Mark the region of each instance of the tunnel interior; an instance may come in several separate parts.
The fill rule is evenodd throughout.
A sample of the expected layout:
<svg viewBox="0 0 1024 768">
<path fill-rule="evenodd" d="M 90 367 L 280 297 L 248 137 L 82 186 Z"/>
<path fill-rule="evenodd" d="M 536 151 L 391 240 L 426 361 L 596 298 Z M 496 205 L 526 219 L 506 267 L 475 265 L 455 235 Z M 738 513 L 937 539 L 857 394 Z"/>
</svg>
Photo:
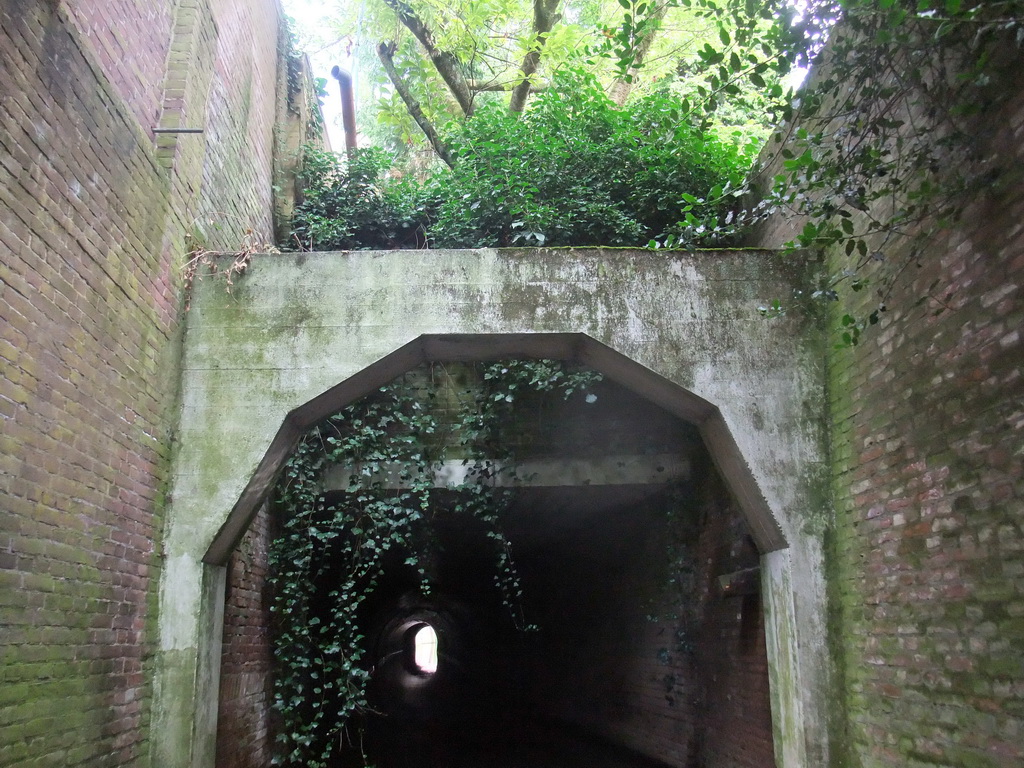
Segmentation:
<svg viewBox="0 0 1024 768">
<path fill-rule="evenodd" d="M 359 609 L 369 673 L 368 704 L 333 755 L 334 765 L 397 768 L 417 766 L 675 766 L 679 768 L 773 767 L 774 763 L 763 614 L 758 581 L 759 554 L 740 513 L 717 472 L 697 429 L 620 385 L 603 380 L 568 398 L 546 394 L 524 399 L 504 437 L 517 443 L 516 460 L 531 468 L 530 479 L 510 489 L 499 522 L 520 579 L 522 593 L 512 602 L 495 585 L 495 544 L 486 527 L 449 511 L 458 505 L 457 495 L 439 488 L 432 496 L 431 546 L 418 567 L 428 572 L 430 592 L 423 591 L 423 573 L 405 563 L 401 549 L 387 556 L 373 592 Z M 346 492 L 325 484 L 327 502 L 344 503 Z M 453 374 L 450 365 L 444 372 L 461 386 L 472 371 Z"/>
</svg>

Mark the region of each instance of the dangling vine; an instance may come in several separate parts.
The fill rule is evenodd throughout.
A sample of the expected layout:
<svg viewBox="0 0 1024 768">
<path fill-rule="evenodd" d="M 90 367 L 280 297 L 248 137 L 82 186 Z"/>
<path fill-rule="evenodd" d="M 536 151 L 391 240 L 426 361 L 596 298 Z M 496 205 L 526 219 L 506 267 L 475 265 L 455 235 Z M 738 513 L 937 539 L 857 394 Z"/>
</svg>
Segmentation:
<svg viewBox="0 0 1024 768">
<path fill-rule="evenodd" d="M 302 437 L 273 492 L 272 504 L 281 529 L 271 548 L 269 581 L 274 591 L 276 677 L 274 703 L 280 721 L 274 765 L 325 767 L 353 714 L 367 710 L 368 659 L 360 611 L 379 584 L 387 563 L 399 562 L 417 575 L 422 593 L 431 591 L 432 523 L 441 515 L 459 516 L 481 523 L 494 546 L 494 583 L 516 629 L 530 630 L 521 603 L 522 589 L 508 538 L 500 525 L 515 482 L 517 407 L 532 394 L 547 393 L 568 398 L 600 380 L 599 373 L 548 360 L 508 360 L 482 366 L 464 387 L 453 392 L 448 371 L 438 363 L 413 371 L 323 421 Z M 443 489 L 447 503 L 438 501 L 440 469 L 460 460 L 465 471 Z M 343 491 L 326 492 L 327 472 L 343 478 Z"/>
</svg>

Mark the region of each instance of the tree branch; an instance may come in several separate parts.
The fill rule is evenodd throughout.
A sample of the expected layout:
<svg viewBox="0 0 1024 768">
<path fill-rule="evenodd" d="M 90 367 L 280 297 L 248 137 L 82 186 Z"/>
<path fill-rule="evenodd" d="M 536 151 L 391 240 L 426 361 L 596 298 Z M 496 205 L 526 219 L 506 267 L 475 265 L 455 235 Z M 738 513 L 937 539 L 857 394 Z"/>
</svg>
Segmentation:
<svg viewBox="0 0 1024 768">
<path fill-rule="evenodd" d="M 393 57 L 396 47 L 394 42 L 381 42 L 377 49 L 378 55 L 390 80 L 405 104 L 409 113 L 425 135 L 437 155 L 450 168 L 454 167 L 454 162 L 448 148 L 440 138 L 432 124 L 424 114 L 419 103 L 413 96 L 407 85 L 396 70 Z"/>
<path fill-rule="evenodd" d="M 412 8 L 401 0 L 384 0 L 385 4 L 394 10 L 399 19 L 415 36 L 429 56 L 435 68 L 457 101 L 465 116 L 470 117 L 473 111 L 473 94 L 459 68 L 459 62 L 455 55 L 437 48 L 432 31 L 427 27 Z"/>
<path fill-rule="evenodd" d="M 516 80 L 499 82 L 495 81 L 485 81 L 472 79 L 468 81 L 468 85 L 471 91 L 476 92 L 508 92 L 512 91 L 521 84 L 518 78 L 514 79 Z M 530 92 L 534 92 L 547 90 L 551 87 L 549 82 L 536 82 L 531 84 Z"/>
<path fill-rule="evenodd" d="M 561 14 L 555 13 L 561 0 L 534 0 L 534 32 L 536 36 L 536 43 L 526 54 L 520 67 L 522 78 L 513 90 L 510 100 L 509 110 L 514 113 L 520 113 L 524 110 L 526 101 L 531 89 L 530 77 L 535 73 L 539 65 L 542 51 L 549 33 L 553 27 L 561 18 Z"/>
<path fill-rule="evenodd" d="M 620 109 L 624 105 L 631 92 L 637 76 L 646 56 L 649 52 L 670 4 L 667 0 L 663 0 L 655 6 L 653 11 L 644 21 L 645 25 L 649 25 L 647 32 L 639 41 L 635 49 L 634 59 L 626 77 L 621 77 L 616 79 L 609 90 L 609 96 Z"/>
</svg>

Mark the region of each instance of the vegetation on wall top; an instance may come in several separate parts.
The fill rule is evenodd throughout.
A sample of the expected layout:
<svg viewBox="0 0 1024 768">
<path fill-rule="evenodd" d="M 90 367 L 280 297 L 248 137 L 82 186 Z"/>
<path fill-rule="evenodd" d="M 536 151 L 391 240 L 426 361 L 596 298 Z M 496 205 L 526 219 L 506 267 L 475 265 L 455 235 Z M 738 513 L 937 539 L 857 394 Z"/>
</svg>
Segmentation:
<svg viewBox="0 0 1024 768">
<path fill-rule="evenodd" d="M 665 92 L 652 93 L 623 109 L 615 106 L 592 76 L 574 69 L 557 74 L 557 87 L 539 94 L 529 112 L 519 117 L 499 107 L 484 107 L 449 136 L 453 167 L 435 169 L 423 182 L 407 175 L 390 175 L 387 155 L 379 149 L 362 150 L 347 159 L 311 152 L 305 170 L 305 199 L 297 208 L 293 229 L 297 242 L 309 249 L 547 245 L 647 246 L 653 241 L 691 246 L 703 242 L 724 210 L 705 201 L 716 188 L 740 184 L 760 145 L 741 132 L 723 139 L 715 132 L 703 132 L 683 117 L 677 99 Z M 682 200 L 688 200 L 689 211 L 679 212 Z"/>
</svg>

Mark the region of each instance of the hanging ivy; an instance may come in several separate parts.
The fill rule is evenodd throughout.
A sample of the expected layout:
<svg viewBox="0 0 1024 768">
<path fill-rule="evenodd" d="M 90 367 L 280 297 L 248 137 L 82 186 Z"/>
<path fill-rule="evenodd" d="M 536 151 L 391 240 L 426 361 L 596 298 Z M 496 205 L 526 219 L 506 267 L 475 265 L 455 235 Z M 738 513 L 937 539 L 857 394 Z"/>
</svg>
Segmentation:
<svg viewBox="0 0 1024 768">
<path fill-rule="evenodd" d="M 601 379 L 598 373 L 549 360 L 510 360 L 479 366 L 462 388 L 451 388 L 449 372 L 437 363 L 407 374 L 323 421 L 302 437 L 273 492 L 272 503 L 281 530 L 271 546 L 269 581 L 274 592 L 276 674 L 274 704 L 280 720 L 274 765 L 325 767 L 353 714 L 367 710 L 368 658 L 360 611 L 379 584 L 387 563 L 398 561 L 418 575 L 421 592 L 431 592 L 432 523 L 441 515 L 461 516 L 482 526 L 493 545 L 495 587 L 517 630 L 531 630 L 521 607 L 522 590 L 510 543 L 500 527 L 515 478 L 517 408 L 535 394 L 594 397 L 584 391 Z M 439 503 L 436 476 L 444 461 L 461 460 L 465 469 L 464 478 L 444 489 L 446 503 Z M 331 468 L 343 468 L 345 487 L 341 493 L 325 493 L 325 475 Z"/>
</svg>

